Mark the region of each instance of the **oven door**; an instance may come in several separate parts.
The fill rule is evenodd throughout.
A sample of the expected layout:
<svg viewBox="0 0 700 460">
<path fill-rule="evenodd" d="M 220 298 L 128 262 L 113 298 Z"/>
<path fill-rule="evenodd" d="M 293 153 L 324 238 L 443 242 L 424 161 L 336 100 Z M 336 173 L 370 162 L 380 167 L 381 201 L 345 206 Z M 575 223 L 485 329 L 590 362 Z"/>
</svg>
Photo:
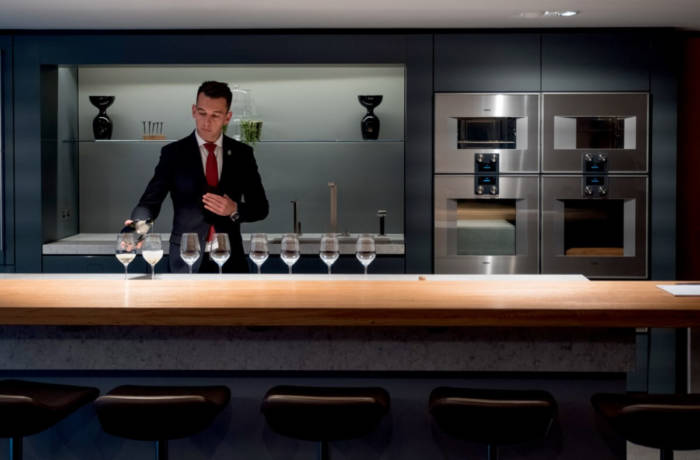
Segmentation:
<svg viewBox="0 0 700 460">
<path fill-rule="evenodd" d="M 489 158 L 496 154 L 500 172 L 510 173 L 529 172 L 536 173 L 539 169 L 538 149 L 539 145 L 539 94 L 491 94 L 435 93 L 435 173 L 476 173 L 477 157 L 487 154 Z"/>
<path fill-rule="evenodd" d="M 553 274 L 581 274 L 594 278 L 629 278 L 642 279 L 647 277 L 647 178 L 643 176 L 580 176 L 542 176 L 542 254 L 541 263 L 542 273 Z"/>
<path fill-rule="evenodd" d="M 435 176 L 435 213 L 434 246 L 435 273 L 452 274 L 489 274 L 538 273 L 538 191 L 539 185 L 537 176 L 497 176 L 498 195 L 478 194 L 479 176 L 469 175 Z"/>
<path fill-rule="evenodd" d="M 542 171 L 557 173 L 645 173 L 648 168 L 648 93 L 588 93 L 566 94 L 549 93 L 543 95 L 543 138 Z"/>
</svg>

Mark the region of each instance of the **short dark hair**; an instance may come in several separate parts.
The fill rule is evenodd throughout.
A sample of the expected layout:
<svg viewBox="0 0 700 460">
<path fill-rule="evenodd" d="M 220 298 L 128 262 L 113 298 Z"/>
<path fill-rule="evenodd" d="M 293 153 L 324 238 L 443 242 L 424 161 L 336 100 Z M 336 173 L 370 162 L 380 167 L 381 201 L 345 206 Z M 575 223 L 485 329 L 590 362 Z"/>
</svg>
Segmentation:
<svg viewBox="0 0 700 460">
<path fill-rule="evenodd" d="M 197 99 L 200 93 L 204 93 L 207 97 L 212 98 L 226 98 L 227 109 L 230 109 L 232 98 L 232 93 L 228 86 L 228 84 L 226 83 L 214 81 L 205 81 L 199 86 L 197 93 Z"/>
</svg>

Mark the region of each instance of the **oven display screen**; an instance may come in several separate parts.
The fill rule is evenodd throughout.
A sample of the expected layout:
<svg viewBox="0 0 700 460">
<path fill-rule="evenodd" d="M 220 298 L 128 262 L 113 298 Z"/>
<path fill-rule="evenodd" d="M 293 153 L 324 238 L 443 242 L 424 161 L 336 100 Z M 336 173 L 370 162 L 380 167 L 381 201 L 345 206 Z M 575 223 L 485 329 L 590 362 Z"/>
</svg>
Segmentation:
<svg viewBox="0 0 700 460">
<path fill-rule="evenodd" d="M 601 176 L 587 176 L 586 179 L 586 185 L 590 186 L 594 186 L 605 185 L 605 178 Z"/>
<path fill-rule="evenodd" d="M 496 176 L 486 176 L 480 175 L 482 176 L 477 176 L 477 184 L 480 185 L 492 185 L 497 183 L 497 180 Z"/>
</svg>

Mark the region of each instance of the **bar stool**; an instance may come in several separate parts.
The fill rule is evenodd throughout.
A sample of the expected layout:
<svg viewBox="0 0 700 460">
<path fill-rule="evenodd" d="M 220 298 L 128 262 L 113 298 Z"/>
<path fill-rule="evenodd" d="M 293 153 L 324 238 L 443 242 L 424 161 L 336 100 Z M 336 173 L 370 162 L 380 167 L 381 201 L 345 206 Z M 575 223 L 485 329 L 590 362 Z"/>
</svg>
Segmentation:
<svg viewBox="0 0 700 460">
<path fill-rule="evenodd" d="M 82 406 L 96 398 L 99 394 L 98 388 L 67 385 L 43 383 L 19 380 L 1 380 L 0 385 L 0 437 L 10 438 L 10 460 L 21 460 L 23 455 L 23 437 L 40 432 L 52 426 Z"/>
<path fill-rule="evenodd" d="M 546 438 L 557 412 L 557 405 L 552 395 L 544 391 L 502 390 L 438 387 L 432 391 L 429 400 L 429 410 L 434 420 L 441 430 L 458 439 L 488 444 L 488 460 L 497 460 L 500 446 L 517 444 Z"/>
<path fill-rule="evenodd" d="M 330 441 L 353 439 L 364 436 L 374 430 L 390 407 L 390 397 L 386 390 L 376 387 L 319 387 L 297 386 L 275 386 L 267 392 L 262 403 L 261 410 L 272 430 L 282 435 L 299 439 L 319 442 L 319 460 L 328 460 L 330 456 L 328 445 Z"/>
<path fill-rule="evenodd" d="M 160 460 L 168 460 L 168 440 L 191 436 L 207 428 L 228 403 L 230 398 L 230 390 L 224 386 L 149 386 L 123 385 L 115 388 L 105 395 L 98 398 L 95 403 L 99 420 L 104 431 L 115 436 L 138 440 L 155 441 L 155 459 Z"/>
<path fill-rule="evenodd" d="M 660 460 L 673 460 L 673 450 L 700 450 L 700 437 L 697 430 L 700 425 L 700 394 L 619 394 L 601 393 L 593 395 L 591 402 L 597 415 L 607 422 L 614 432 L 630 442 L 644 446 L 660 449 Z"/>
</svg>

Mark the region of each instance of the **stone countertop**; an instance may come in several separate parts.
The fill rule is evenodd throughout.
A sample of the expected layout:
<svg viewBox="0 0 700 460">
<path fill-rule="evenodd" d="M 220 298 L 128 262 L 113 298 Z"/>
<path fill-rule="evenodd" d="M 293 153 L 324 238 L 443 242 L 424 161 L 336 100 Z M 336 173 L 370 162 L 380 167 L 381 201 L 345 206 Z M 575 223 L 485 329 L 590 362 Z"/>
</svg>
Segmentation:
<svg viewBox="0 0 700 460">
<path fill-rule="evenodd" d="M 42 255 L 113 255 L 117 234 L 101 233 L 80 233 L 60 240 L 42 244 Z M 405 251 L 404 234 L 388 234 L 384 236 L 375 235 L 376 255 L 403 255 Z M 318 255 L 320 248 L 320 241 L 322 234 L 300 234 L 300 251 L 302 255 Z M 339 236 L 341 254 L 355 254 L 355 242 L 360 234 L 352 234 L 344 235 Z M 284 234 L 267 234 L 270 254 L 280 254 L 280 241 Z M 169 254 L 169 244 L 164 244 L 169 241 L 170 233 L 160 233 L 163 244 L 164 254 Z M 244 251 L 248 253 L 251 234 L 243 234 Z"/>
</svg>

